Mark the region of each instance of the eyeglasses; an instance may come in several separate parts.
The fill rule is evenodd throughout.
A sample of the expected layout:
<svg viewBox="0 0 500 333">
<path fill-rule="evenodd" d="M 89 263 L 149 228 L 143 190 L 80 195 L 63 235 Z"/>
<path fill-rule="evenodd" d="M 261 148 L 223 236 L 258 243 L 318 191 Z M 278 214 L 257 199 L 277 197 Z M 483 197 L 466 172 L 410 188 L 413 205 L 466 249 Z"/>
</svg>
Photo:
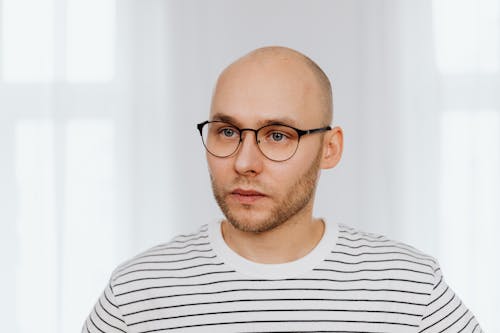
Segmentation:
<svg viewBox="0 0 500 333">
<path fill-rule="evenodd" d="M 259 149 L 265 157 L 273 161 L 279 162 L 288 160 L 294 155 L 297 150 L 299 143 L 301 137 L 308 134 L 318 133 L 331 130 L 330 126 L 306 130 L 298 129 L 287 125 L 277 124 L 266 125 L 257 129 L 245 128 L 239 128 L 230 123 L 222 121 L 205 121 L 196 125 L 202 138 L 203 143 L 207 151 L 214 156 L 222 158 L 231 156 L 237 151 L 243 139 L 242 135 L 244 131 L 250 131 L 255 133 L 256 142 Z"/>
</svg>

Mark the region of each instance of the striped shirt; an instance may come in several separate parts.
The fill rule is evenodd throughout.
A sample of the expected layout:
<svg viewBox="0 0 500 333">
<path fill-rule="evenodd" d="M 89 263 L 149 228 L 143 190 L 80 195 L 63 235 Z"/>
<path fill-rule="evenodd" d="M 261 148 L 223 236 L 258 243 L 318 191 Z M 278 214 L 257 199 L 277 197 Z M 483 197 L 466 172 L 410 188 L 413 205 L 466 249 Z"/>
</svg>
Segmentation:
<svg viewBox="0 0 500 333">
<path fill-rule="evenodd" d="M 82 332 L 107 333 L 131 332 L 138 333 L 165 332 L 409 332 L 476 332 L 483 332 L 473 315 L 444 281 L 439 266 L 433 258 L 405 244 L 393 241 L 381 236 L 356 230 L 347 226 L 329 222 L 325 224 L 325 233 L 316 247 L 304 257 L 292 262 L 280 264 L 261 264 L 249 261 L 233 252 L 223 240 L 219 222 L 202 226 L 196 233 L 176 237 L 171 242 L 154 247 L 119 266 L 112 274 L 110 281 L 83 326 Z"/>
</svg>

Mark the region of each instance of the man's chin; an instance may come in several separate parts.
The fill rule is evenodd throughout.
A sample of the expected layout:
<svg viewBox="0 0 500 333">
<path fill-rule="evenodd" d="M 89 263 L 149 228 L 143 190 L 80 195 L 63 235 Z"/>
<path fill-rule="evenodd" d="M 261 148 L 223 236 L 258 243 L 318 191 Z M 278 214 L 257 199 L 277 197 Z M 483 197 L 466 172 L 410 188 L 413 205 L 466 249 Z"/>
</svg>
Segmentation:
<svg viewBox="0 0 500 333">
<path fill-rule="evenodd" d="M 262 216 L 259 214 L 248 214 L 248 211 L 247 214 L 238 214 L 232 213 L 226 214 L 226 218 L 231 225 L 238 230 L 245 232 L 254 233 L 261 233 L 269 231 L 275 228 L 281 224 L 277 221 L 269 216 Z"/>
<path fill-rule="evenodd" d="M 235 200 L 229 196 L 225 196 L 224 201 L 218 201 L 219 205 L 227 220 L 235 229 L 245 232 L 254 233 L 262 233 L 273 229 L 280 224 L 276 222 L 276 217 L 273 213 L 276 209 L 269 200 L 269 197 L 265 197 L 249 204 Z"/>
</svg>

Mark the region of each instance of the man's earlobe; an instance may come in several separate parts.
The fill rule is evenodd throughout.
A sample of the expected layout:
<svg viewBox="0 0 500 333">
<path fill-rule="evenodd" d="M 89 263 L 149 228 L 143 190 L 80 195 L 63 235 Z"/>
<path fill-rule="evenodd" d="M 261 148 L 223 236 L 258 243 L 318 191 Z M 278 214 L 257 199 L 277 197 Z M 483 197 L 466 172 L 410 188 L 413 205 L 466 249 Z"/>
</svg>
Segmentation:
<svg viewBox="0 0 500 333">
<path fill-rule="evenodd" d="M 339 162 L 341 158 L 343 149 L 343 130 L 339 127 L 335 127 L 326 133 L 324 139 L 324 146 L 323 155 L 321 163 L 321 169 L 327 169 L 335 167 Z"/>
</svg>

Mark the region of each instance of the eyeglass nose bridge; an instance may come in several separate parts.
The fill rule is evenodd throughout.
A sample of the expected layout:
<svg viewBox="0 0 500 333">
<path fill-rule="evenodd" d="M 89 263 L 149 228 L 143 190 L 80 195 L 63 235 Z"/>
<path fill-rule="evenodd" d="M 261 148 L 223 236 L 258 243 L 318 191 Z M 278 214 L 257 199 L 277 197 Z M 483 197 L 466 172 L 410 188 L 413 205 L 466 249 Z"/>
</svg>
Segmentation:
<svg viewBox="0 0 500 333">
<path fill-rule="evenodd" d="M 239 144 L 240 146 L 243 142 L 243 135 L 244 131 L 247 131 L 254 132 L 255 140 L 256 143 L 259 148 L 260 149 L 259 145 L 260 141 L 258 138 L 258 133 L 260 129 L 244 128 L 240 129 L 239 130 L 239 134 L 240 138 L 239 143 L 237 148 L 239 148 Z"/>
<path fill-rule="evenodd" d="M 262 149 L 260 145 L 260 141 L 258 137 L 258 132 L 267 126 L 264 126 L 264 127 L 257 129 L 250 128 L 246 128 L 238 129 L 239 131 L 239 141 L 237 146 L 232 154 L 237 154 L 243 142 L 243 135 L 244 131 L 247 131 L 254 132 L 255 140 L 256 145 L 259 151 L 264 157 L 273 161 L 284 161 L 287 159 L 283 160 L 277 160 L 273 159 L 266 154 Z M 298 147 L 298 143 L 297 146 L 295 150 L 295 152 Z M 300 141 L 300 137 L 299 135 L 299 139 Z"/>
<path fill-rule="evenodd" d="M 243 134 L 245 131 L 249 131 L 254 133 L 255 141 L 257 147 L 259 151 L 263 156 L 267 158 L 266 154 L 263 152 L 260 146 L 260 141 L 258 138 L 258 133 L 260 129 L 244 128 L 240 129 L 239 130 L 239 141 L 237 146 L 233 153 L 233 154 L 237 154 L 239 150 L 243 143 Z"/>
</svg>

